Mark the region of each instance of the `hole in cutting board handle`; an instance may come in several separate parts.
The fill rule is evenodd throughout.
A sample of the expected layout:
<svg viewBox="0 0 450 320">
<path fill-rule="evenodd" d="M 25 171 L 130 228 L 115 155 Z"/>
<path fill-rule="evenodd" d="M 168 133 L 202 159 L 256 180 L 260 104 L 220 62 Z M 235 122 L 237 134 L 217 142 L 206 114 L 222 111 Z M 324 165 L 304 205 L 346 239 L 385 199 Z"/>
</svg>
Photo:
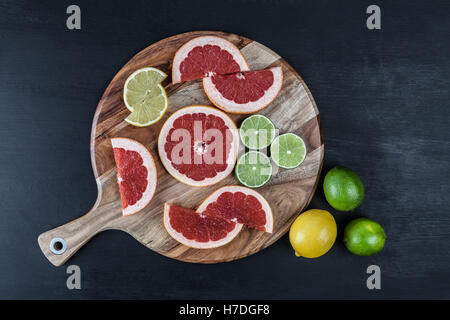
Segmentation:
<svg viewBox="0 0 450 320">
<path fill-rule="evenodd" d="M 63 254 L 67 249 L 67 245 L 66 241 L 62 238 L 57 237 L 52 239 L 49 246 L 52 253 L 59 255 Z"/>
</svg>

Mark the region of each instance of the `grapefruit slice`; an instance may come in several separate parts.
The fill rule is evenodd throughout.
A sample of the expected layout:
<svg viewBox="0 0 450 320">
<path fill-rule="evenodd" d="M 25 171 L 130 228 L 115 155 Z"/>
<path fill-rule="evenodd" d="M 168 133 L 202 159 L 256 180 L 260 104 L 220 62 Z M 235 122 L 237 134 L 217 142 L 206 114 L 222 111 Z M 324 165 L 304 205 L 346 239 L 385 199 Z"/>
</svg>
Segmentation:
<svg viewBox="0 0 450 320">
<path fill-rule="evenodd" d="M 203 86 L 206 94 L 213 104 L 225 111 L 231 113 L 253 113 L 262 109 L 269 105 L 277 96 L 281 90 L 283 79 L 283 75 L 281 67 L 274 67 L 266 70 L 249 71 L 223 75 L 219 74 L 209 77 L 203 78 Z"/>
<path fill-rule="evenodd" d="M 204 216 L 193 210 L 166 203 L 164 207 L 164 225 L 169 235 L 179 242 L 190 247 L 200 249 L 205 249 L 218 247 L 226 244 L 233 240 L 238 234 L 242 228 L 242 224 L 240 224 L 220 218 Z"/>
<path fill-rule="evenodd" d="M 263 196 L 254 190 L 240 186 L 232 185 L 220 188 L 213 193 L 201 204 L 197 210 L 203 216 L 220 218 L 232 222 L 236 222 L 261 231 L 272 233 L 273 227 L 273 217 L 271 209 L 269 205 Z"/>
<path fill-rule="evenodd" d="M 157 178 L 157 173 L 154 160 L 150 152 L 140 143 L 134 140 L 126 138 L 112 138 L 111 143 L 113 148 L 117 171 L 117 180 L 122 202 L 122 212 L 124 216 L 133 214 L 144 208 L 150 201 L 155 193 Z"/>
<path fill-rule="evenodd" d="M 172 71 L 172 82 L 176 83 L 198 79 L 216 74 L 226 74 L 250 70 L 248 65 L 244 57 L 238 48 L 232 43 L 222 38 L 214 36 L 201 36 L 193 39 L 184 44 L 176 53 L 173 60 Z"/>
<path fill-rule="evenodd" d="M 163 165 L 170 174 L 179 181 L 192 186 L 206 186 L 214 184 L 222 180 L 232 172 L 238 154 L 239 140 L 237 128 L 231 118 L 221 111 L 209 106 L 193 105 L 181 109 L 172 114 L 163 125 L 158 140 L 158 151 Z"/>
</svg>

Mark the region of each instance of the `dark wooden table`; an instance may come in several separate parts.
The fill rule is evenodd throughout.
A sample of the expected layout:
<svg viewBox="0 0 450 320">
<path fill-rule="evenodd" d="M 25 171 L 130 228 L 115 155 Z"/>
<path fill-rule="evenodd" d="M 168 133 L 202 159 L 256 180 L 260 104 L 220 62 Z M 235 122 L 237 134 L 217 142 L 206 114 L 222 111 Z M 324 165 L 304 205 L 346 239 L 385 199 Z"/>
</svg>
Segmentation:
<svg viewBox="0 0 450 320">
<path fill-rule="evenodd" d="M 4 1 L 0 2 L 0 195 L 0 298 L 214 298 L 245 299 L 360 298 L 364 299 L 397 298 L 450 298 L 450 202 L 448 180 L 450 173 L 450 80 L 450 5 L 449 1 L 375 1 L 382 11 L 382 30 L 367 30 L 366 23 L 368 1 L 347 1 L 346 5 L 332 1 L 191 1 L 75 1 L 82 11 L 81 30 L 67 30 L 66 9 L 73 1 Z M 325 146 L 324 172 L 336 165 L 348 166 L 360 175 L 366 187 L 366 201 L 353 213 L 339 213 L 327 205 L 320 187 L 309 207 L 330 210 L 339 224 L 339 239 L 331 251 L 318 260 L 296 259 L 286 236 L 270 247 L 246 259 L 217 265 L 195 265 L 168 259 L 149 250 L 124 233 L 111 231 L 98 235 L 68 263 L 81 266 L 82 290 L 66 289 L 66 267 L 55 268 L 42 256 L 36 240 L 38 234 L 87 212 L 97 196 L 89 158 L 89 138 L 93 114 L 105 87 L 125 62 L 144 47 L 165 37 L 192 30 L 220 30 L 244 35 L 268 46 L 285 58 L 303 77 L 312 92 L 321 114 Z M 341 243 L 342 229 L 348 221 L 361 215 L 375 219 L 384 226 L 388 237 L 385 249 L 378 255 L 366 258 L 351 255 Z M 368 290 L 366 269 L 371 263 L 381 267 L 381 290 Z"/>
</svg>

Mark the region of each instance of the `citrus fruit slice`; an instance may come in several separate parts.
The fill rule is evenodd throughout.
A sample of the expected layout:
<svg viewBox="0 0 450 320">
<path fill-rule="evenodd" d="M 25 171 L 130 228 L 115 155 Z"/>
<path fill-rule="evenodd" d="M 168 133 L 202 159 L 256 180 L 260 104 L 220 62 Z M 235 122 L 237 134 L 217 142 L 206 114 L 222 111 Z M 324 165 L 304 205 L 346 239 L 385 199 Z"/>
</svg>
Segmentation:
<svg viewBox="0 0 450 320">
<path fill-rule="evenodd" d="M 335 167 L 328 172 L 325 177 L 323 186 L 326 199 L 329 204 L 335 209 L 341 211 L 352 211 L 361 204 L 364 198 L 364 186 L 358 175 L 353 171 L 344 167 Z"/>
<path fill-rule="evenodd" d="M 124 103 L 131 113 L 125 120 L 129 123 L 136 126 L 147 126 L 159 121 L 167 109 L 168 103 L 168 99 L 164 87 L 160 84 L 167 76 L 165 73 L 155 68 L 147 67 L 136 71 L 129 76 L 124 85 L 123 95 Z"/>
<path fill-rule="evenodd" d="M 231 185 L 220 188 L 214 192 L 204 200 L 197 210 L 201 215 L 225 219 L 225 220 L 239 223 L 258 230 L 272 233 L 273 227 L 273 217 L 271 209 L 269 205 L 263 196 L 254 190 L 240 186 L 235 186 Z"/>
<path fill-rule="evenodd" d="M 212 107 L 195 105 L 180 109 L 171 115 L 163 125 L 158 140 L 158 149 L 161 160 L 165 168 L 173 177 L 186 184 L 194 186 L 205 186 L 217 183 L 226 177 L 232 172 L 238 154 L 239 140 L 237 128 L 231 118 L 221 111 Z"/>
<path fill-rule="evenodd" d="M 154 160 L 150 152 L 140 143 L 134 140 L 126 138 L 112 138 L 111 142 L 113 149 L 117 170 L 117 180 L 122 202 L 122 211 L 124 216 L 133 214 L 144 208 L 150 201 L 155 193 L 157 178 L 157 173 Z"/>
<path fill-rule="evenodd" d="M 306 147 L 304 141 L 298 136 L 292 133 L 286 133 L 275 138 L 272 144 L 270 149 L 271 153 L 271 158 L 279 167 L 289 169 L 294 168 L 298 166 L 304 161 L 306 154 Z"/>
<path fill-rule="evenodd" d="M 222 38 L 214 36 L 201 36 L 193 39 L 184 44 L 176 53 L 173 60 L 172 73 L 172 82 L 176 83 L 198 79 L 216 74 L 225 74 L 250 70 L 248 65 L 244 57 L 238 48 L 232 43 Z"/>
<path fill-rule="evenodd" d="M 274 67 L 269 69 L 264 70 L 241 72 L 230 74 L 219 74 L 209 77 L 203 78 L 203 87 L 206 94 L 213 104 L 227 112 L 234 113 L 253 113 L 266 107 L 275 99 L 281 90 L 283 79 L 283 75 L 281 67 Z"/>
<path fill-rule="evenodd" d="M 253 115 L 246 118 L 242 123 L 239 130 L 241 140 L 246 147 L 250 149 L 262 149 L 268 147 L 272 142 L 275 136 L 275 127 L 271 120 L 266 117 L 262 115 Z"/>
<path fill-rule="evenodd" d="M 254 188 L 260 187 L 267 183 L 270 179 L 272 174 L 272 166 L 270 160 L 264 153 L 257 151 L 249 151 L 241 156 L 238 160 L 236 165 L 235 172 L 236 176 L 240 183 L 241 183 L 247 187 Z"/>
<path fill-rule="evenodd" d="M 226 244 L 233 240 L 238 234 L 242 228 L 242 224 L 240 224 L 220 218 L 204 216 L 193 210 L 166 203 L 164 207 L 164 225 L 170 236 L 179 242 L 189 247 L 200 249 L 205 249 L 218 247 Z"/>
<path fill-rule="evenodd" d="M 328 211 L 316 209 L 311 209 L 299 215 L 291 226 L 289 234 L 290 243 L 295 251 L 296 256 L 308 258 L 316 258 L 323 255 L 330 250 L 335 242 L 337 234 L 337 226 L 334 218 Z"/>
<path fill-rule="evenodd" d="M 227 186 L 219 189 L 206 198 L 196 211 L 178 206 L 166 203 L 164 209 L 164 225 L 167 231 L 174 239 L 187 246 L 200 249 L 214 248 L 227 244 L 237 236 L 244 224 L 251 228 L 271 233 L 273 229 L 273 217 L 269 204 L 260 194 L 253 190 L 238 186 Z"/>
</svg>

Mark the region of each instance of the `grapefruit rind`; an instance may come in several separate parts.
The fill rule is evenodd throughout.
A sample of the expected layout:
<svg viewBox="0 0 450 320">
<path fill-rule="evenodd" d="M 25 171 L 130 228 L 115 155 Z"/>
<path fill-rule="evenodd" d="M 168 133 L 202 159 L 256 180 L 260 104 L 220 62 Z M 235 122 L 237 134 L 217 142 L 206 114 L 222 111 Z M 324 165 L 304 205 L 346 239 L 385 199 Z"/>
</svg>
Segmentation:
<svg viewBox="0 0 450 320">
<path fill-rule="evenodd" d="M 234 229 L 228 233 L 226 237 L 216 241 L 201 242 L 193 240 L 188 239 L 181 233 L 173 229 L 170 222 L 170 218 L 169 213 L 171 204 L 165 202 L 164 209 L 164 225 L 166 229 L 170 236 L 182 244 L 189 247 L 197 249 L 205 249 L 216 248 L 227 244 L 233 240 L 239 233 L 244 225 L 236 223 Z"/>
<path fill-rule="evenodd" d="M 173 84 L 182 82 L 181 78 L 180 65 L 188 55 L 191 50 L 196 47 L 200 46 L 211 45 L 215 45 L 229 52 L 233 57 L 236 62 L 239 66 L 241 71 L 246 71 L 250 70 L 250 69 L 246 60 L 239 49 L 231 42 L 222 38 L 215 36 L 202 36 L 193 39 L 187 42 L 179 48 L 175 55 L 173 60 L 172 71 L 172 80 Z"/>
<path fill-rule="evenodd" d="M 127 138 L 111 138 L 111 143 L 113 148 L 122 148 L 126 150 L 130 150 L 135 151 L 141 156 L 143 160 L 143 164 L 147 169 L 147 188 L 143 193 L 141 198 L 134 204 L 122 209 L 123 216 L 128 216 L 134 214 L 138 212 L 145 207 L 146 207 L 153 197 L 155 192 L 157 181 L 157 172 L 155 163 L 153 158 L 151 154 L 145 146 L 138 142 L 134 140 Z M 119 181 L 119 174 L 117 177 Z"/>
<path fill-rule="evenodd" d="M 271 87 L 267 90 L 261 98 L 256 101 L 251 101 L 246 103 L 240 104 L 225 98 L 217 89 L 210 77 L 203 78 L 203 88 L 210 101 L 216 106 L 226 112 L 238 114 L 250 114 L 262 110 L 273 102 L 281 90 L 283 79 L 282 67 L 273 67 L 268 70 L 271 70 L 274 76 L 274 81 Z"/>
<path fill-rule="evenodd" d="M 198 187 L 209 186 L 217 183 L 226 178 L 233 170 L 238 156 L 240 139 L 239 137 L 238 130 L 233 120 L 223 112 L 211 106 L 199 105 L 190 105 L 192 106 L 187 106 L 178 110 L 170 116 L 162 126 L 158 139 L 158 150 L 161 161 L 163 165 L 172 177 L 185 184 Z M 233 134 L 233 140 L 231 150 L 226 162 L 228 166 L 226 170 L 217 174 L 214 178 L 205 178 L 204 180 L 198 181 L 192 179 L 182 174 L 174 168 L 172 164 L 165 154 L 165 149 L 164 149 L 166 138 L 175 120 L 185 114 L 194 113 L 200 113 L 211 114 L 220 117 L 224 120 L 226 124 Z"/>
<path fill-rule="evenodd" d="M 272 233 L 273 231 L 273 214 L 269 204 L 265 198 L 261 194 L 256 191 L 249 188 L 236 185 L 228 185 L 230 186 L 225 186 L 218 189 L 206 198 L 197 209 L 197 212 L 203 212 L 207 207 L 210 203 L 215 202 L 222 193 L 226 192 L 230 192 L 234 193 L 237 192 L 241 192 L 247 195 L 252 195 L 261 203 L 262 207 L 266 214 L 265 232 Z"/>
</svg>

